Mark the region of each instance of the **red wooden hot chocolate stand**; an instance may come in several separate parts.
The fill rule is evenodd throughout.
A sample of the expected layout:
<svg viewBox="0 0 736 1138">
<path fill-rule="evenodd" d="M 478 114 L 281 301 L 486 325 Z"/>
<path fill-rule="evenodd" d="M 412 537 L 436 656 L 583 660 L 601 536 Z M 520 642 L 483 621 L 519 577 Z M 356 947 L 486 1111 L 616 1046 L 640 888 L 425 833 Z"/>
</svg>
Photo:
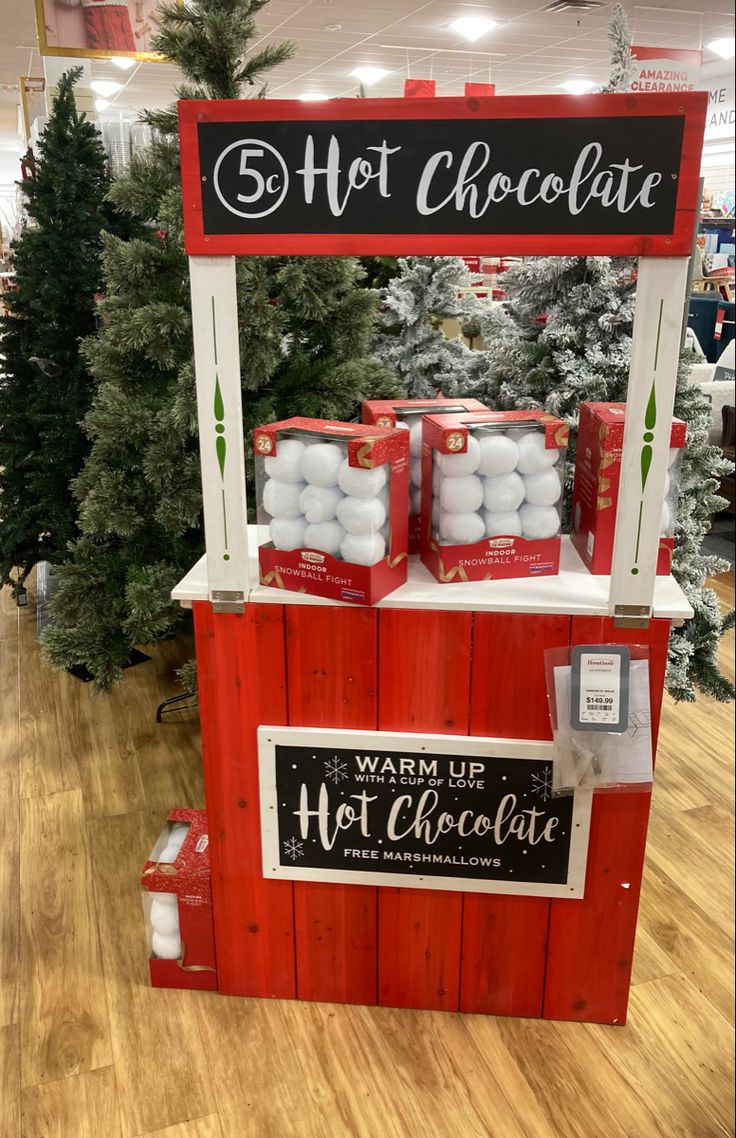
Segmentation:
<svg viewBox="0 0 736 1138">
<path fill-rule="evenodd" d="M 275 806 L 263 749 L 279 735 L 305 748 L 340 738 L 485 757 L 486 763 L 550 757 L 551 735 L 544 671 L 544 649 L 577 644 L 634 643 L 649 646 L 653 738 L 656 742 L 670 625 L 692 614 L 674 579 L 655 574 L 689 248 L 694 224 L 705 95 L 617 96 L 583 98 L 348 100 L 315 105 L 266 100 L 180 103 L 186 240 L 190 258 L 207 552 L 172 594 L 194 610 L 219 990 L 233 994 L 618 1023 L 625 1021 L 651 789 L 577 796 L 571 825 L 581 830 L 567 881 L 559 885 L 473 879 L 425 880 L 421 874 L 348 873 L 270 864 L 263 848 Z M 260 585 L 257 566 L 258 527 L 247 526 L 234 256 L 251 254 L 472 253 L 490 254 L 624 255 L 641 256 L 612 574 L 593 577 L 564 537 L 558 577 L 440 584 L 413 558 L 407 582 L 370 609 Z M 542 139 L 569 136 L 570 162 Z M 642 440 L 650 448 L 648 474 L 642 478 Z"/>
</svg>

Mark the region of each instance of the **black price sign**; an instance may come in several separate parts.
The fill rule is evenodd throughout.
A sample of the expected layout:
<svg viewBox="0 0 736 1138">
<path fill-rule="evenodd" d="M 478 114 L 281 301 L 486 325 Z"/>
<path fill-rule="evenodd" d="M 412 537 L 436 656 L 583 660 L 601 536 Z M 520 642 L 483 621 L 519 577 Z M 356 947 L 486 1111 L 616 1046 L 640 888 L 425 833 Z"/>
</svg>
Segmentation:
<svg viewBox="0 0 736 1138">
<path fill-rule="evenodd" d="M 590 796 L 552 798 L 552 744 L 545 743 L 374 732 L 348 732 L 319 729 L 263 727 L 259 731 L 264 876 L 303 880 L 402 885 L 409 887 L 574 897 L 583 895 Z"/>
<path fill-rule="evenodd" d="M 339 100 L 316 106 L 268 100 L 180 103 L 186 241 L 188 253 L 264 253 L 459 252 L 503 249 L 504 253 L 624 252 L 674 256 L 696 200 L 698 162 L 706 106 L 703 94 L 688 95 L 494 98 L 413 100 Z"/>
</svg>

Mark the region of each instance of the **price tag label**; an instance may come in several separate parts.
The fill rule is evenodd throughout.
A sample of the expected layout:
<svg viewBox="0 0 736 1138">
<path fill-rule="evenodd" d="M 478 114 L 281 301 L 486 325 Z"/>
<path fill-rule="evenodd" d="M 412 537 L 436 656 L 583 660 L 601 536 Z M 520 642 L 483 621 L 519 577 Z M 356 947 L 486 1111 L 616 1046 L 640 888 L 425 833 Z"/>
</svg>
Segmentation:
<svg viewBox="0 0 736 1138">
<path fill-rule="evenodd" d="M 617 645 L 581 645 L 574 648 L 572 654 L 571 693 L 571 725 L 574 730 L 622 733 L 628 728 L 630 653 L 628 647 Z"/>
</svg>

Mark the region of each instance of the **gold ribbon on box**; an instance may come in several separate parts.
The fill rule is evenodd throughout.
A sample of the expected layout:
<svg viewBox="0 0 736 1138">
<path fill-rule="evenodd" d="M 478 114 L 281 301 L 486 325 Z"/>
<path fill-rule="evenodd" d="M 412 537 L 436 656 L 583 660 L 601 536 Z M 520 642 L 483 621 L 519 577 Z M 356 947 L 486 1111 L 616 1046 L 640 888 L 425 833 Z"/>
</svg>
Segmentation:
<svg viewBox="0 0 736 1138">
<path fill-rule="evenodd" d="M 463 566 L 455 566 L 448 570 L 445 566 L 440 553 L 440 550 L 436 543 L 430 542 L 430 549 L 437 554 L 439 579 L 441 583 L 449 583 L 457 578 L 461 581 L 468 582 L 467 572 Z"/>
<path fill-rule="evenodd" d="M 569 426 L 566 424 L 557 429 L 555 436 L 555 442 L 558 448 L 563 448 L 567 447 L 569 439 Z"/>
<path fill-rule="evenodd" d="M 159 862 L 155 862 L 146 869 L 144 870 L 143 875 L 145 877 L 155 873 L 162 873 L 166 875 L 172 876 L 178 873 L 176 866 L 171 863 Z"/>
<path fill-rule="evenodd" d="M 620 453 L 603 450 L 599 466 L 599 470 L 605 470 L 620 459 Z"/>
<path fill-rule="evenodd" d="M 610 508 L 613 504 L 613 499 L 610 497 L 598 496 L 596 504 L 597 511 L 601 511 L 608 508 Z"/>
<path fill-rule="evenodd" d="M 182 953 L 177 963 L 180 969 L 186 972 L 197 972 L 201 971 L 216 972 L 215 968 L 211 966 L 201 965 L 186 965 L 184 962 L 186 950 L 183 940 L 182 942 Z"/>
<path fill-rule="evenodd" d="M 270 586 L 285 589 L 286 587 L 280 574 L 275 569 L 265 574 L 261 574 L 261 584 L 265 586 Z"/>
<path fill-rule="evenodd" d="M 303 586 L 297 590 L 292 589 L 288 589 L 278 571 L 274 570 L 266 574 L 262 574 L 260 578 L 261 585 L 270 586 L 279 588 L 285 591 L 297 591 L 304 594 L 307 590 L 306 586 Z"/>
<path fill-rule="evenodd" d="M 368 439 L 357 451 L 358 466 L 365 468 L 372 468 L 376 465 L 375 461 L 370 457 L 372 449 L 376 440 L 374 439 Z"/>
<path fill-rule="evenodd" d="M 396 568 L 404 559 L 408 559 L 408 552 L 401 552 L 397 557 L 393 558 L 390 554 L 387 558 L 387 565 L 389 569 Z"/>
</svg>

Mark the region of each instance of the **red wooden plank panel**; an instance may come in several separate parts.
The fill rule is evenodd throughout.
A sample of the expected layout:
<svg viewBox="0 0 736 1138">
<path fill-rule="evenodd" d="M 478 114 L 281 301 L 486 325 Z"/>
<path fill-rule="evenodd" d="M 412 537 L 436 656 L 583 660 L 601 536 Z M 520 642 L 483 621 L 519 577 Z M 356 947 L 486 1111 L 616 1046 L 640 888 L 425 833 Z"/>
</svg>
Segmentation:
<svg viewBox="0 0 736 1138">
<path fill-rule="evenodd" d="M 551 907 L 544 1006 L 544 1017 L 616 1024 L 625 1023 L 651 794 L 648 790 L 630 793 L 600 792 L 593 797 L 585 896 L 581 901 L 553 900 Z M 573 618 L 571 643 L 642 643 L 650 646 L 650 692 L 655 746 L 660 716 L 670 622 L 654 619 L 647 630 L 616 630 L 610 618 Z"/>
<path fill-rule="evenodd" d="M 204 773 L 210 841 L 215 938 L 220 992 L 263 997 L 293 998 L 296 994 L 294 948 L 293 889 L 290 882 L 265 880 L 262 875 L 258 767 L 256 729 L 260 723 L 286 723 L 283 607 L 248 605 L 243 615 L 213 614 L 210 603 L 194 603 Z M 269 661 L 268 669 L 256 667 L 254 661 Z"/>
<path fill-rule="evenodd" d="M 471 613 L 422 611 L 380 610 L 379 619 L 379 729 L 467 735 L 469 716 L 470 659 L 472 619 Z M 387 1006 L 457 1010 L 459 1001 L 462 893 L 382 887 L 378 889 L 379 935 L 378 972 L 379 1004 Z"/>
<path fill-rule="evenodd" d="M 298 606 L 288 606 L 286 613 L 286 634 L 288 721 L 291 726 L 374 729 L 377 724 L 377 675 L 376 610 Z M 368 886 L 297 882 L 294 886 L 298 999 L 376 1004 L 376 889 Z"/>
<path fill-rule="evenodd" d="M 462 1011 L 521 1016 L 541 1016 L 542 1010 L 546 949 L 550 903 L 548 899 L 467 893 L 464 900 L 462 986 L 460 1007 Z M 544 670 L 544 649 L 569 643 L 570 620 L 568 616 L 516 614 L 475 614 L 470 734 L 526 739 L 551 739 Z"/>
</svg>

